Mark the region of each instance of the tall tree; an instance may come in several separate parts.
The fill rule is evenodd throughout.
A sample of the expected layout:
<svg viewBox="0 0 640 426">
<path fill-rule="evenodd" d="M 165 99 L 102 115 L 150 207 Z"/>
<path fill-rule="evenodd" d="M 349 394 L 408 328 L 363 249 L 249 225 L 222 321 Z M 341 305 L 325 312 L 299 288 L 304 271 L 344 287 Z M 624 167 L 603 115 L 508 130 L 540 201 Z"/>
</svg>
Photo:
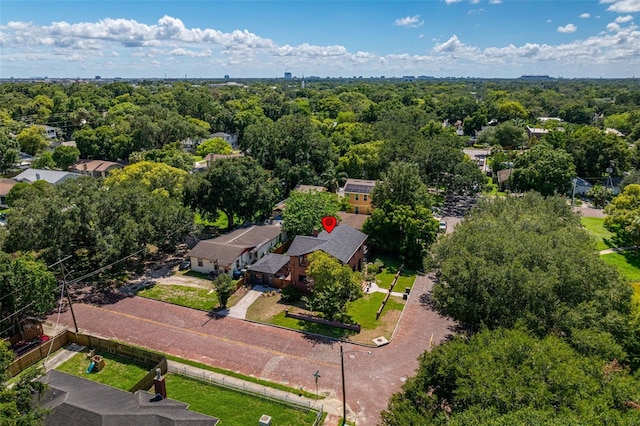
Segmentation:
<svg viewBox="0 0 640 426">
<path fill-rule="evenodd" d="M 395 206 L 404 205 L 413 208 L 419 206 L 430 207 L 432 202 L 425 185 L 421 179 L 417 163 L 392 163 L 389 167 L 386 173 L 382 173 L 381 180 L 377 182 L 371 193 L 372 199 L 372 205 L 375 207 L 382 207 L 388 204 Z"/>
<path fill-rule="evenodd" d="M 106 178 L 105 185 L 115 185 L 126 184 L 129 182 L 138 182 L 152 192 L 181 200 L 184 184 L 189 174 L 186 171 L 172 167 L 164 163 L 160 163 L 149 161 L 142 161 L 114 171 Z"/>
<path fill-rule="evenodd" d="M 310 296 L 302 297 L 309 309 L 321 313 L 326 319 L 347 322 L 352 321 L 347 313 L 347 304 L 362 296 L 362 290 L 360 285 L 361 279 L 360 274 L 352 271 L 349 265 L 343 265 L 336 259 L 321 251 L 316 251 L 308 256 L 309 264 L 306 274 L 314 281 Z"/>
<path fill-rule="evenodd" d="M 567 193 L 571 187 L 571 179 L 575 177 L 575 169 L 571 155 L 560 149 L 554 149 L 549 145 L 542 143 L 536 145 L 532 148 L 517 157 L 514 162 L 514 170 L 511 178 L 514 189 L 523 192 L 534 190 L 539 192 L 545 196 Z"/>
<path fill-rule="evenodd" d="M 196 149 L 196 154 L 203 157 L 211 153 L 216 154 L 231 154 L 233 151 L 230 145 L 223 139 L 218 137 L 219 138 L 215 138 L 209 139 L 201 143 Z"/>
<path fill-rule="evenodd" d="M 283 222 L 282 223 L 283 230 L 286 231 L 290 239 L 298 235 L 311 235 L 314 229 L 318 230 L 321 229 L 321 219 L 325 216 L 332 216 L 336 217 L 340 207 L 340 202 L 337 194 L 332 193 L 312 191 L 307 193 L 292 191 L 289 197 L 285 202 L 286 205 L 282 215 Z"/>
<path fill-rule="evenodd" d="M 440 280 L 433 290 L 433 301 L 440 312 L 475 328 L 511 327 L 521 324 L 536 333 L 560 332 L 570 335 L 572 330 L 592 327 L 622 337 L 625 333 L 625 316 L 629 311 L 631 289 L 614 268 L 603 262 L 595 252 L 591 238 L 580 225 L 578 216 L 574 214 L 563 199 L 555 197 L 545 199 L 534 193 L 528 193 L 523 196 L 491 200 L 481 200 L 478 205 L 456 228 L 455 232 L 439 240 L 434 247 L 434 258 Z"/>
<path fill-rule="evenodd" d="M 243 221 L 248 221 L 268 216 L 278 197 L 278 185 L 264 169 L 252 157 L 240 157 L 214 161 L 205 173 L 193 175 L 188 180 L 185 187 L 184 200 L 185 204 L 198 211 L 210 217 L 216 217 L 218 212 L 222 211 L 228 218 L 228 229 L 233 229 L 235 215 Z"/>
<path fill-rule="evenodd" d="M 34 155 L 49 145 L 47 138 L 43 135 L 43 128 L 40 126 L 31 126 L 18 133 L 17 140 L 22 150 L 29 155 Z"/>
<path fill-rule="evenodd" d="M 65 170 L 75 163 L 79 159 L 80 151 L 76 147 L 70 146 L 64 146 L 62 145 L 55 148 L 52 157 L 58 168 Z"/>
</svg>

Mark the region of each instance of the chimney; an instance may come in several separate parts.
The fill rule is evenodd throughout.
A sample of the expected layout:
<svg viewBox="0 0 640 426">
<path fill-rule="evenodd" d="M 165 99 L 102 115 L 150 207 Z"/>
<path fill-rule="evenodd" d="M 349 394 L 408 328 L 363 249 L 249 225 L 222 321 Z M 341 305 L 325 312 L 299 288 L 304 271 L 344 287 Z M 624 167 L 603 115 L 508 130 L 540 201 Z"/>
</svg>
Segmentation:
<svg viewBox="0 0 640 426">
<path fill-rule="evenodd" d="M 318 237 L 318 229 L 314 228 L 312 232 L 312 236 L 314 237 Z"/>
<path fill-rule="evenodd" d="M 154 389 L 156 396 L 160 396 L 163 400 L 167 398 L 165 378 L 161 374 L 161 370 L 160 368 L 156 368 L 156 376 L 154 379 Z"/>
</svg>

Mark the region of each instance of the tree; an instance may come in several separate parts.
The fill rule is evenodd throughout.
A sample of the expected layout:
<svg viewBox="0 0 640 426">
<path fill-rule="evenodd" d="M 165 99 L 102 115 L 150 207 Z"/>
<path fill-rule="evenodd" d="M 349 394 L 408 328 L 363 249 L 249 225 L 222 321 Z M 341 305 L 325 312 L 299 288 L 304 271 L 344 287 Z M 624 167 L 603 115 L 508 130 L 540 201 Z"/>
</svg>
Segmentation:
<svg viewBox="0 0 640 426">
<path fill-rule="evenodd" d="M 619 176 L 630 167 L 630 161 L 631 153 L 624 139 L 611 134 L 606 134 L 598 128 L 590 126 L 584 126 L 573 133 L 567 143 L 566 150 L 573 156 L 576 169 L 578 176 L 589 178 L 597 178 L 602 176 L 606 173 L 608 168 L 613 167 L 611 175 L 615 176 Z"/>
<path fill-rule="evenodd" d="M 339 171 L 333 168 L 329 168 L 321 175 L 322 183 L 325 188 L 330 192 L 335 193 L 341 187 L 346 183 L 348 176 L 345 172 Z"/>
<path fill-rule="evenodd" d="M 605 187 L 601 185 L 595 185 L 587 191 L 586 195 L 591 199 L 593 203 L 596 208 L 603 208 L 613 197 L 613 191 L 609 188 Z"/>
<path fill-rule="evenodd" d="M 142 161 L 152 161 L 166 164 L 172 167 L 190 172 L 193 170 L 194 162 L 194 158 L 190 153 L 182 151 L 179 146 L 179 144 L 169 144 L 160 149 L 156 149 L 140 152 L 135 152 L 130 155 L 129 159 L 130 163 Z"/>
<path fill-rule="evenodd" d="M 421 180 L 419 172 L 418 165 L 414 163 L 392 163 L 389 167 L 386 173 L 382 173 L 381 180 L 377 182 L 371 193 L 373 207 L 382 207 L 387 204 L 395 206 L 404 205 L 412 208 L 419 206 L 430 207 L 432 202 L 425 185 Z"/>
<path fill-rule="evenodd" d="M 369 237 L 368 244 L 378 250 L 401 258 L 407 265 L 415 268 L 420 266 L 437 234 L 438 228 L 438 222 L 433 218 L 431 210 L 420 205 L 413 207 L 402 205 L 394 205 L 386 204 L 384 208 L 375 209 L 363 225 L 363 230 Z"/>
<path fill-rule="evenodd" d="M 55 148 L 52 157 L 58 168 L 66 170 L 72 165 L 79 159 L 80 152 L 77 147 L 71 146 L 66 146 L 62 145 Z"/>
<path fill-rule="evenodd" d="M 47 138 L 43 135 L 43 128 L 40 126 L 31 126 L 18 133 L 17 140 L 20 145 L 22 151 L 30 155 L 34 155 L 49 145 Z"/>
<path fill-rule="evenodd" d="M 308 309 L 321 313 L 326 319 L 346 322 L 352 321 L 347 313 L 347 304 L 362 296 L 361 281 L 360 274 L 352 271 L 349 265 L 343 265 L 336 259 L 321 251 L 316 251 L 308 256 L 309 264 L 306 275 L 314 281 L 310 296 L 302 297 Z"/>
<path fill-rule="evenodd" d="M 638 251 L 640 247 L 640 215 L 637 215 L 632 218 L 630 222 L 625 228 L 626 233 L 634 244 L 635 248 L 635 255 L 638 256 Z"/>
<path fill-rule="evenodd" d="M 496 126 L 485 129 L 478 137 L 478 143 L 492 146 L 499 145 L 505 148 L 513 148 L 518 149 L 522 147 L 526 141 L 526 133 L 524 129 L 518 126 L 511 121 L 507 121 Z"/>
<path fill-rule="evenodd" d="M 13 207 L 17 206 L 19 200 L 25 200 L 26 204 L 38 198 L 45 197 L 48 195 L 53 186 L 53 185 L 43 180 L 39 180 L 31 184 L 24 182 L 18 182 L 13 186 L 7 195 L 6 202 L 9 207 Z"/>
<path fill-rule="evenodd" d="M 14 167 L 18 163 L 20 159 L 19 154 L 20 146 L 18 142 L 15 138 L 10 137 L 4 129 L 0 129 L 0 171 L 5 171 Z"/>
<path fill-rule="evenodd" d="M 151 192 L 160 194 L 168 197 L 180 199 L 182 197 L 184 184 L 188 176 L 186 171 L 172 167 L 164 163 L 160 163 L 149 161 L 142 161 L 113 171 L 105 180 L 105 185 L 119 185 L 134 181 L 139 182 Z"/>
<path fill-rule="evenodd" d="M 297 235 L 311 235 L 314 229 L 318 230 L 322 228 L 321 219 L 325 216 L 332 216 L 337 218 L 337 213 L 341 204 L 338 195 L 334 193 L 312 191 L 307 193 L 292 191 L 289 197 L 285 202 L 286 205 L 282 214 L 282 229 L 286 232 L 291 239 Z"/>
<path fill-rule="evenodd" d="M 512 177 L 512 186 L 518 191 L 524 192 L 532 190 L 538 191 L 544 196 L 567 193 L 571 187 L 571 180 L 575 175 L 575 169 L 571 155 L 567 154 L 564 150 L 554 149 L 549 145 L 542 143 L 536 145 L 532 148 L 517 157 L 514 162 L 514 169 Z"/>
<path fill-rule="evenodd" d="M 44 392 L 45 384 L 34 380 L 39 372 L 36 369 L 31 372 L 23 374 L 14 387 L 10 389 L 4 384 L 9 378 L 9 367 L 14 357 L 14 353 L 10 350 L 6 341 L 0 339 L 0 413 L 3 413 L 0 419 L 1 425 L 10 425 L 39 426 L 43 424 L 46 411 L 32 406 L 34 398 L 38 398 Z"/>
<path fill-rule="evenodd" d="M 534 424 L 539 425 L 618 424 L 635 425 L 640 419 L 639 410 L 626 408 L 637 405 L 639 379 L 614 360 L 591 355 L 584 356 L 558 337 L 550 336 L 539 339 L 521 330 L 500 330 L 484 331 L 473 336 L 468 340 L 460 336 L 421 355 L 417 373 L 404 384 L 401 391 L 392 396 L 387 409 L 382 414 L 382 424 L 387 426 L 424 425 L 495 425 Z"/>
<path fill-rule="evenodd" d="M 231 154 L 233 151 L 230 145 L 222 138 L 217 137 L 205 141 L 198 145 L 196 149 L 196 155 L 203 157 L 211 153 L 216 154 Z"/>
<path fill-rule="evenodd" d="M 56 163 L 53 158 L 51 152 L 45 151 L 37 158 L 32 162 L 32 167 L 38 169 L 47 169 L 51 170 L 56 168 Z"/>
<path fill-rule="evenodd" d="M 625 333 L 624 318 L 629 311 L 631 289 L 615 269 L 602 261 L 595 251 L 592 239 L 581 226 L 578 217 L 561 197 L 544 198 L 536 193 L 527 193 L 522 196 L 480 201 L 464 220 L 456 226 L 455 232 L 437 241 L 433 249 L 433 258 L 440 281 L 433 289 L 433 302 L 440 312 L 474 328 L 513 327 L 518 323 L 540 336 L 552 331 L 571 335 L 571 330 L 589 328 L 603 330 L 621 338 Z"/>
<path fill-rule="evenodd" d="M 228 300 L 233 293 L 236 289 L 235 284 L 231 278 L 228 274 L 220 274 L 213 282 L 213 286 L 217 294 L 219 302 L 221 308 L 226 308 Z"/>
<path fill-rule="evenodd" d="M 610 204 L 605 207 L 605 211 L 606 215 L 604 224 L 606 228 L 615 233 L 622 243 L 633 241 L 633 233 L 635 233 L 635 227 L 633 223 L 636 217 L 640 216 L 640 184 L 630 184 L 623 188 L 622 192 L 611 200 Z"/>
<path fill-rule="evenodd" d="M 267 172 L 252 157 L 238 157 L 214 161 L 205 173 L 190 176 L 185 186 L 184 199 L 185 204 L 209 217 L 216 217 L 218 212 L 222 211 L 227 217 L 228 223 L 228 229 L 233 229 L 235 215 L 243 221 L 249 221 L 255 218 L 268 217 L 278 197 L 278 186 Z"/>
<path fill-rule="evenodd" d="M 58 290 L 55 277 L 48 269 L 44 262 L 35 260 L 33 256 L 28 254 L 13 256 L 0 251 L 0 292 L 3 296 L 0 306 L 0 317 L 8 319 L 3 325 L 3 330 L 12 329 L 15 334 L 21 331 L 21 322 L 25 317 L 41 315 L 54 307 Z"/>
</svg>

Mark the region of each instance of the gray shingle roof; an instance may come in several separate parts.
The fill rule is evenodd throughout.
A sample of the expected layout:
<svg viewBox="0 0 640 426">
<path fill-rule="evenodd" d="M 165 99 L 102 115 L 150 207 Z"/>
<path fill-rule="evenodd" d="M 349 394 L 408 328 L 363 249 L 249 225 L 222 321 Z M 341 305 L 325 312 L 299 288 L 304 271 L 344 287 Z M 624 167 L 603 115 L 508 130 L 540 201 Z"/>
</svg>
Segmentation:
<svg viewBox="0 0 640 426">
<path fill-rule="evenodd" d="M 69 179 L 81 177 L 82 175 L 75 173 L 54 170 L 34 169 L 29 168 L 13 178 L 15 181 L 32 183 L 38 180 L 44 180 L 52 184 L 55 184 L 63 182 Z"/>
<path fill-rule="evenodd" d="M 350 193 L 369 194 L 373 189 L 375 187 L 376 181 L 372 180 L 354 179 L 347 179 L 344 189 L 344 193 Z"/>
<path fill-rule="evenodd" d="M 287 253 L 290 256 L 298 256 L 310 253 L 317 250 L 321 250 L 341 261 L 343 263 L 347 263 L 358 249 L 367 239 L 367 235 L 347 225 L 339 225 L 330 233 L 323 231 L 317 237 L 297 236 L 293 241 Z"/>
<path fill-rule="evenodd" d="M 275 274 L 286 265 L 291 261 L 289 256 L 273 253 L 269 253 L 247 269 L 250 271 L 269 274 Z"/>
<path fill-rule="evenodd" d="M 56 370 L 52 370 L 39 380 L 47 381 L 49 388 L 39 403 L 44 407 L 50 409 L 50 413 L 45 419 L 45 426 L 59 426 L 77 425 L 102 426 L 130 425 L 151 426 L 164 425 L 215 426 L 219 420 L 215 418 L 187 410 L 187 404 L 169 399 L 153 402 L 154 395 L 144 391 L 139 391 L 134 394 L 89 380 L 64 373 Z"/>
</svg>

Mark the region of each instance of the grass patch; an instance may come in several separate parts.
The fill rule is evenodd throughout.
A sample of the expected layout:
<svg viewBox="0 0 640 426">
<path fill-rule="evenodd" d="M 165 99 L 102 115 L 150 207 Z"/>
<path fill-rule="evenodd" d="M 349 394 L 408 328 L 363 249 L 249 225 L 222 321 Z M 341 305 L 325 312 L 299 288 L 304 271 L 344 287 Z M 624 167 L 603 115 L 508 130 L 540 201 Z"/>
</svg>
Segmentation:
<svg viewBox="0 0 640 426">
<path fill-rule="evenodd" d="M 137 362 L 129 359 L 106 352 L 96 351 L 96 354 L 104 357 L 106 363 L 104 368 L 100 371 L 87 374 L 86 371 L 89 365 L 89 361 L 86 357 L 87 350 L 77 354 L 55 369 L 77 376 L 127 391 L 137 383 L 153 366 L 143 366 Z"/>
<path fill-rule="evenodd" d="M 157 284 L 137 293 L 138 296 L 166 302 L 182 306 L 205 311 L 210 311 L 218 306 L 218 300 L 215 292 L 209 293 L 210 289 L 177 285 L 171 285 Z"/>
<path fill-rule="evenodd" d="M 611 232 L 604 227 L 604 218 L 590 217 L 582 217 L 581 220 L 582 226 L 596 239 L 596 249 L 599 251 L 608 249 L 616 246 L 613 240 L 614 240 L 615 234 Z"/>
<path fill-rule="evenodd" d="M 348 311 L 352 318 L 356 323 L 360 324 L 362 328 L 371 330 L 375 329 L 380 325 L 378 320 L 376 320 L 376 313 L 380 306 L 386 295 L 384 293 L 376 292 L 377 293 L 366 294 L 361 298 L 349 304 Z M 390 297 L 386 304 L 383 312 L 390 310 L 402 311 L 404 305 L 404 301 L 398 301 L 397 298 Z"/>
<path fill-rule="evenodd" d="M 190 410 L 219 418 L 224 426 L 242 426 L 256 424 L 262 414 L 267 414 L 272 417 L 273 424 L 286 426 L 311 425 L 315 419 L 315 412 L 295 409 L 281 403 L 269 401 L 261 398 L 248 396 L 239 392 L 212 385 L 193 379 L 172 374 L 168 374 L 165 379 L 172 398 L 189 404 Z"/>
<path fill-rule="evenodd" d="M 607 254 L 600 256 L 604 261 L 616 267 L 620 273 L 624 276 L 631 282 L 640 282 L 640 257 L 637 257 L 634 250 L 630 250 L 624 252 Z"/>
<path fill-rule="evenodd" d="M 400 265 L 400 261 L 391 257 L 379 256 L 376 261 L 381 260 L 384 265 L 383 269 L 376 276 L 376 283 L 380 288 L 389 289 L 397 272 Z M 404 292 L 405 288 L 412 288 L 414 282 L 416 277 L 416 271 L 407 268 L 403 268 L 400 276 L 394 288 L 394 291 Z"/>
<path fill-rule="evenodd" d="M 186 276 L 192 277 L 194 278 L 205 279 L 211 282 L 212 280 L 210 279 L 208 274 L 191 270 L 187 270 L 185 271 L 178 271 L 177 274 L 180 274 Z"/>
</svg>

